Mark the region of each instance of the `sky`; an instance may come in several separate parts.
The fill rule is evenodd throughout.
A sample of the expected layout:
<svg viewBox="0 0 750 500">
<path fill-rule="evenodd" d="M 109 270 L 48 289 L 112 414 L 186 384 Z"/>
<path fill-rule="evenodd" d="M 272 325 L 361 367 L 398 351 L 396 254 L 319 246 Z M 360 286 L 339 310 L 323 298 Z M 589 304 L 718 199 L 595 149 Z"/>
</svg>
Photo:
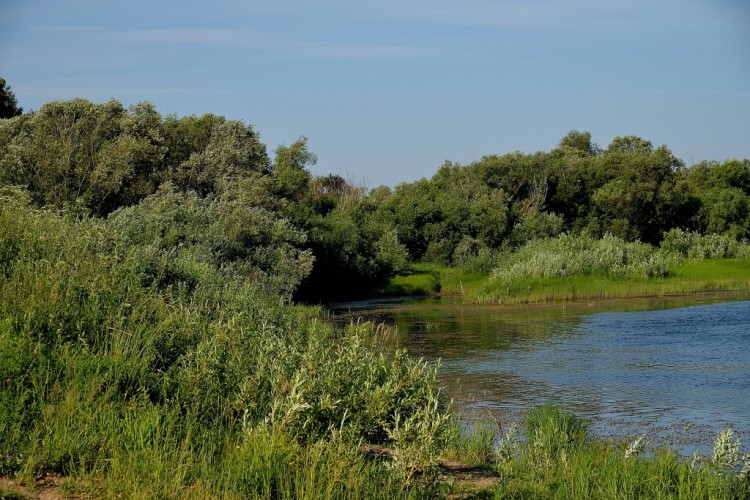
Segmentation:
<svg viewBox="0 0 750 500">
<path fill-rule="evenodd" d="M 362 186 L 394 185 L 431 176 L 446 160 L 466 164 L 494 153 L 549 151 L 571 130 L 590 131 L 594 142 L 605 148 L 615 136 L 637 135 L 659 146 L 664 144 L 689 165 L 704 160 L 750 158 L 750 0 L 320 0 L 316 2 L 232 0 L 195 1 L 147 0 L 0 0 L 0 71 L 26 111 L 38 109 L 44 102 L 82 97 L 98 103 L 114 98 L 127 105 L 150 100 L 163 115 L 218 114 L 253 125 L 271 154 L 279 144 L 290 144 L 303 135 L 320 161 L 309 169 L 317 176 L 335 172 Z"/>
</svg>

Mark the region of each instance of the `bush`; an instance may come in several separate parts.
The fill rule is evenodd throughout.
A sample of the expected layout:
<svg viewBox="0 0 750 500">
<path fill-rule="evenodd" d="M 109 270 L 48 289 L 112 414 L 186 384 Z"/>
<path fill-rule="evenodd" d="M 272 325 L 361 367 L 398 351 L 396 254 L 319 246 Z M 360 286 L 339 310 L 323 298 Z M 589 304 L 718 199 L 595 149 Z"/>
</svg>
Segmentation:
<svg viewBox="0 0 750 500">
<path fill-rule="evenodd" d="M 661 250 L 684 257 L 701 259 L 734 258 L 746 258 L 750 256 L 750 244 L 742 242 L 731 236 L 725 234 L 721 235 L 715 234 L 702 235 L 696 232 L 686 231 L 676 228 L 664 233 Z"/>
<path fill-rule="evenodd" d="M 287 289 L 270 279 L 283 271 L 260 258 L 278 246 L 285 246 L 294 233 L 283 220 L 274 222 L 249 210 L 166 191 L 106 219 L 70 219 L 48 210 L 32 209 L 21 194 L 4 192 L 0 206 L 0 468 L 4 475 L 20 471 L 29 480 L 49 471 L 80 478 L 90 476 L 111 494 L 184 496 L 188 487 L 199 487 L 198 496 L 220 496 L 233 490 L 283 496 L 283 488 L 307 488 L 353 474 L 376 474 L 375 483 L 391 481 L 391 472 L 366 466 L 361 460 L 338 464 L 324 444 L 343 439 L 342 446 L 355 448 L 365 442 L 393 446 L 397 476 L 432 465 L 446 443 L 448 414 L 437 386 L 435 369 L 400 352 L 388 356 L 365 343 L 368 324 L 342 333 L 307 316 L 309 311 L 288 305 Z M 220 465 L 247 475 L 240 466 L 230 466 L 236 443 L 250 431 L 252 443 L 262 442 L 258 428 L 277 436 L 293 454 L 313 464 L 289 463 L 296 479 L 284 479 L 286 452 L 259 463 L 256 476 L 270 475 L 278 486 L 241 486 L 241 475 L 215 485 Z M 239 272 L 227 263 L 226 249 L 235 245 L 236 259 L 257 272 Z M 235 212 L 245 223 L 236 234 L 218 231 Z M 306 476 L 308 466 L 329 468 L 329 478 Z M 354 481 L 356 488 L 368 489 L 360 482 Z"/>
<path fill-rule="evenodd" d="M 667 276 L 667 266 L 672 262 L 668 255 L 659 252 L 648 244 L 640 243 L 630 243 L 611 235 L 606 235 L 599 240 L 585 234 L 576 236 L 564 234 L 556 238 L 550 238 L 532 241 L 511 255 L 493 271 L 493 277 L 506 282 L 527 277 L 551 278 L 578 275 L 628 276 L 649 278 Z"/>
</svg>

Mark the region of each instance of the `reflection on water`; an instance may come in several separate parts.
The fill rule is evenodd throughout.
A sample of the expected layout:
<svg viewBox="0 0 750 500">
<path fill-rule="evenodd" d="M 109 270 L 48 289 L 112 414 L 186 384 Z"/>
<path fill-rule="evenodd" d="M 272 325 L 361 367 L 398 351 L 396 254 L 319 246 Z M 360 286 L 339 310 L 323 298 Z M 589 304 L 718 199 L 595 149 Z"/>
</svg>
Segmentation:
<svg viewBox="0 0 750 500">
<path fill-rule="evenodd" d="M 533 405 L 552 401 L 588 418 L 597 434 L 631 438 L 646 431 L 655 444 L 668 444 L 690 454 L 697 447 L 705 452 L 720 428 L 732 425 L 748 447 L 750 424 L 750 302 L 733 302 L 658 310 L 587 314 L 579 310 L 504 310 L 499 308 L 442 304 L 433 300 L 415 304 L 403 304 L 373 312 L 378 319 L 399 327 L 394 342 L 413 355 L 432 360 L 441 359 L 441 379 L 447 391 L 465 413 L 491 412 L 506 420 L 516 420 Z"/>
</svg>

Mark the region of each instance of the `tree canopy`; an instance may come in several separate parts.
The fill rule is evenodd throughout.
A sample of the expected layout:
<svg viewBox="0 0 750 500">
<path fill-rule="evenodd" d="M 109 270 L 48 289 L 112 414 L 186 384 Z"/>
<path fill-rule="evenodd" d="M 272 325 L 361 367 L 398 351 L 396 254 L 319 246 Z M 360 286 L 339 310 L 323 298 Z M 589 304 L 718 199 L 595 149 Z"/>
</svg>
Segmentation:
<svg viewBox="0 0 750 500">
<path fill-rule="evenodd" d="M 264 273 L 273 287 L 311 301 L 363 293 L 417 261 L 465 264 L 492 253 L 513 250 L 532 240 L 582 232 L 596 238 L 609 234 L 626 240 L 658 244 L 665 233 L 675 228 L 705 234 L 727 234 L 740 240 L 750 237 L 750 161 L 704 162 L 687 167 L 665 146 L 655 147 L 650 141 L 636 136 L 617 137 L 604 149 L 593 143 L 589 132 L 570 131 L 551 152 L 492 154 L 466 165 L 446 161 L 430 179 L 373 189 L 355 185 L 338 175 L 313 176 L 307 168 L 318 161 L 303 135 L 294 144 L 277 146 L 271 159 L 254 126 L 211 114 L 200 116 L 163 116 L 148 102 L 126 107 L 116 100 L 100 103 L 76 99 L 47 103 L 37 111 L 0 121 L 0 184 L 22 187 L 36 206 L 54 208 L 79 217 L 123 217 L 122 213 L 164 217 L 176 228 L 193 217 L 207 246 L 200 247 L 231 267 L 250 269 L 256 277 Z"/>
<path fill-rule="evenodd" d="M 19 107 L 14 93 L 11 88 L 7 83 L 6 80 L 0 77 L 0 118 L 11 118 L 22 114 L 23 108 Z"/>
</svg>

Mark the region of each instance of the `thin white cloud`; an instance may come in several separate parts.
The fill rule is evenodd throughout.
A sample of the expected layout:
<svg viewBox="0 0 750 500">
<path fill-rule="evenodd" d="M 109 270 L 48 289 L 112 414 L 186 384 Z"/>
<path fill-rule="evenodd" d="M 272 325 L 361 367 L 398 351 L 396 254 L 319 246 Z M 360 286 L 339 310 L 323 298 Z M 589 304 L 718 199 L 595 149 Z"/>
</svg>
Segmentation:
<svg viewBox="0 0 750 500">
<path fill-rule="evenodd" d="M 255 31 L 230 29 L 150 29 L 146 30 L 122 31 L 103 33 L 102 38 L 109 41 L 128 43 L 143 43 L 147 44 L 156 43 L 162 44 L 166 43 L 183 44 L 207 44 L 230 45 L 246 44 L 255 42 L 259 37 Z"/>
<path fill-rule="evenodd" d="M 104 33 L 106 31 L 102 28 L 89 26 L 65 25 L 36 25 L 33 29 L 39 32 L 51 34 L 70 35 L 92 35 Z"/>
<path fill-rule="evenodd" d="M 293 56 L 340 59 L 375 58 L 408 58 L 444 55 L 437 53 L 433 50 L 415 46 L 333 42 L 272 37 L 255 30 L 233 29 L 154 29 L 150 30 L 124 31 L 101 34 L 101 38 L 108 41 L 125 43 L 162 44 L 203 44 L 232 46 L 238 48 L 265 50 Z"/>
<path fill-rule="evenodd" d="M 445 24 L 450 25 L 498 27 L 505 28 L 538 28 L 568 30 L 589 27 L 604 30 L 614 27 L 623 27 L 625 19 L 629 18 L 633 13 L 656 12 L 672 12 L 677 18 L 682 9 L 681 0 L 661 0 L 657 3 L 652 0 L 505 0 L 465 0 L 458 2 L 451 0 L 412 0 L 408 2 L 397 0 L 361 0 L 361 3 L 367 4 L 371 15 L 382 19 Z"/>
</svg>

